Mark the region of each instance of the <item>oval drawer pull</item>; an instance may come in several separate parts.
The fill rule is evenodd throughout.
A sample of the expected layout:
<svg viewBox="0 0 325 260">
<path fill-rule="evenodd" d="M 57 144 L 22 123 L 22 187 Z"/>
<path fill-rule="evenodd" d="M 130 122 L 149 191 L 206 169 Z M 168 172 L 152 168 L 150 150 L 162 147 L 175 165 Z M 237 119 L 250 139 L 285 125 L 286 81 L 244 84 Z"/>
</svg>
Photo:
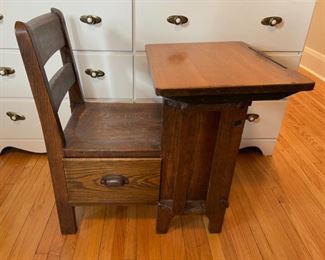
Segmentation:
<svg viewBox="0 0 325 260">
<path fill-rule="evenodd" d="M 4 17 L 1 13 L 0 16 L 0 21 L 3 20 Z"/>
<path fill-rule="evenodd" d="M 16 121 L 25 120 L 26 118 L 25 116 L 17 114 L 18 113 L 12 112 L 7 112 L 6 114 L 12 121 Z"/>
<path fill-rule="evenodd" d="M 274 16 L 270 17 L 267 17 L 263 19 L 262 18 L 261 24 L 268 26 L 272 26 L 272 27 L 277 25 L 281 23 L 284 20 L 280 17 Z"/>
<path fill-rule="evenodd" d="M 100 184 L 106 187 L 120 187 L 126 185 L 124 184 L 129 184 L 129 181 L 127 177 L 120 175 L 107 175 L 103 177 L 102 177 L 100 181 Z"/>
<path fill-rule="evenodd" d="M 168 22 L 172 24 L 179 25 L 186 24 L 188 22 L 188 18 L 186 16 L 178 15 L 171 15 L 173 16 L 169 16 L 167 19 Z"/>
<path fill-rule="evenodd" d="M 91 25 L 97 24 L 101 23 L 102 20 L 101 17 L 92 15 L 83 15 L 80 17 L 80 21 L 82 21 L 84 23 Z"/>
<path fill-rule="evenodd" d="M 254 113 L 250 114 L 248 114 L 247 113 L 246 120 L 250 122 L 254 122 L 260 118 L 261 117 L 257 114 L 252 114 Z"/>
<path fill-rule="evenodd" d="M 85 70 L 85 73 L 91 77 L 94 78 L 102 77 L 106 75 L 105 74 L 103 71 L 99 70 L 94 70 L 89 68 Z"/>
<path fill-rule="evenodd" d="M 15 70 L 13 68 L 7 67 L 0 67 L 0 75 L 3 76 L 8 76 L 15 73 Z"/>
</svg>

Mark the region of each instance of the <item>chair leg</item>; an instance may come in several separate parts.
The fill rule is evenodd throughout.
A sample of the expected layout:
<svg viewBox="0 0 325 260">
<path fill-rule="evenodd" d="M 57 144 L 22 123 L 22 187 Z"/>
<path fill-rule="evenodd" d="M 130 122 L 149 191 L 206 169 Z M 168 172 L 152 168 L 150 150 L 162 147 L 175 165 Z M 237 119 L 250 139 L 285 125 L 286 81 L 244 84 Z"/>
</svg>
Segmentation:
<svg viewBox="0 0 325 260">
<path fill-rule="evenodd" d="M 68 203 L 68 193 L 67 186 L 65 178 L 64 169 L 62 158 L 56 155 L 51 157 L 51 153 L 48 153 L 50 170 L 55 198 L 60 227 L 61 233 L 64 234 L 73 234 L 77 232 L 77 225 L 76 221 L 75 210 L 73 206 Z"/>
<path fill-rule="evenodd" d="M 56 205 L 59 221 L 61 233 L 64 235 L 69 234 L 74 234 L 76 233 L 78 228 L 77 227 L 75 212 L 75 208 L 74 207 L 69 205 L 66 203 L 58 203 L 57 201 Z"/>
<path fill-rule="evenodd" d="M 158 203 L 158 207 L 156 223 L 156 232 L 159 234 L 165 234 L 167 233 L 169 229 L 170 223 L 173 217 L 172 209 L 169 207 L 161 203 Z"/>
</svg>

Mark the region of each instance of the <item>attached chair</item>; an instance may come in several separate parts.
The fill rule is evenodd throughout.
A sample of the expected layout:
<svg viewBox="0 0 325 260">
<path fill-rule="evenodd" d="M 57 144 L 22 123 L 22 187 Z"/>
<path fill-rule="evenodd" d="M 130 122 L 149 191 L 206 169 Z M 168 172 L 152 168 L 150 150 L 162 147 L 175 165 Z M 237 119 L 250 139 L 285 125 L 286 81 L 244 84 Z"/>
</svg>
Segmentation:
<svg viewBox="0 0 325 260">
<path fill-rule="evenodd" d="M 60 224 L 61 232 L 67 234 L 75 233 L 77 229 L 74 206 L 78 205 L 110 203 L 115 204 L 130 204 L 137 203 L 146 204 L 157 203 L 159 194 L 160 170 L 161 166 L 160 151 L 161 127 L 161 104 L 117 103 L 89 103 L 84 100 L 81 89 L 80 82 L 64 18 L 61 12 L 55 8 L 49 13 L 35 18 L 26 23 L 16 22 L 15 28 L 17 39 L 37 108 L 45 140 Z M 58 115 L 59 107 L 67 92 L 69 93 L 72 115 L 65 129 L 63 131 Z M 63 65 L 49 81 L 47 77 L 44 67 L 49 58 L 60 49 Z"/>
</svg>

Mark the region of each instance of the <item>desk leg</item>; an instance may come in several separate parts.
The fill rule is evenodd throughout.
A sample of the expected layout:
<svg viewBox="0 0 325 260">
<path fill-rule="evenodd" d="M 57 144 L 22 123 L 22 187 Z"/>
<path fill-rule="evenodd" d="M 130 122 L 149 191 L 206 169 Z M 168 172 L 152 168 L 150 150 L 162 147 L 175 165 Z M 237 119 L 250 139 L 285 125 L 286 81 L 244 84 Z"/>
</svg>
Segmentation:
<svg viewBox="0 0 325 260">
<path fill-rule="evenodd" d="M 162 150 L 163 165 L 162 172 L 162 181 L 160 199 L 158 206 L 157 226 L 156 229 L 158 233 L 166 233 L 168 230 L 170 222 L 174 215 L 182 214 L 184 210 L 186 202 L 188 190 L 194 166 L 193 154 L 198 136 L 197 133 L 197 116 L 194 110 L 181 109 L 171 106 L 167 103 L 165 103 L 163 113 L 163 125 Z"/>
<path fill-rule="evenodd" d="M 232 181 L 237 155 L 239 148 L 247 111 L 248 106 L 238 107 L 233 106 L 229 107 L 225 107 L 221 112 L 217 137 L 211 169 L 206 205 L 206 214 L 209 219 L 209 224 L 208 228 L 211 233 L 216 233 L 221 232 L 225 211 L 228 206 L 228 198 Z"/>
</svg>

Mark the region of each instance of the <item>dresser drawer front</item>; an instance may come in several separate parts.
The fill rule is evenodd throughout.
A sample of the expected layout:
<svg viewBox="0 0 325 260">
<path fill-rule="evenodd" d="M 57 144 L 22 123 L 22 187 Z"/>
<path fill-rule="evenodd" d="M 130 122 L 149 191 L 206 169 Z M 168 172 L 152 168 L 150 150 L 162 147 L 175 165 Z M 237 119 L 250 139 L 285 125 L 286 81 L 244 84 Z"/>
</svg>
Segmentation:
<svg viewBox="0 0 325 260">
<path fill-rule="evenodd" d="M 136 50 L 143 51 L 145 44 L 151 43 L 174 42 L 195 42 L 218 41 L 243 41 L 251 45 L 260 50 L 267 51 L 302 51 L 307 33 L 314 5 L 314 1 L 310 0 L 306 1 L 249 1 L 245 0 L 235 1 L 187 1 L 135 0 L 135 42 Z M 262 18 L 273 16 L 282 17 L 283 22 L 276 26 L 266 26 L 261 24 Z M 188 23 L 181 25 L 175 25 L 167 22 L 167 18 L 172 15 L 182 15 L 188 18 Z"/>
<path fill-rule="evenodd" d="M 13 69 L 14 73 L 10 75 L 6 76 L 0 76 L 0 97 L 13 98 L 32 97 L 32 93 L 27 76 L 23 62 L 20 54 L 18 50 L 0 50 L 0 67 L 8 67 Z M 53 76 L 58 69 L 62 66 L 62 62 L 58 52 L 48 61 L 45 67 L 46 72 L 49 79 Z"/>
<path fill-rule="evenodd" d="M 248 114 L 255 114 L 259 116 L 259 118 L 252 122 L 246 121 L 245 126 L 243 132 L 242 138 L 247 139 L 274 139 L 278 136 L 281 126 L 282 121 L 285 114 L 287 102 L 286 100 L 281 100 L 277 101 L 257 101 L 253 102 L 251 106 L 248 109 Z"/>
<path fill-rule="evenodd" d="M 143 52 L 137 52 L 134 58 L 134 96 L 136 101 L 142 102 L 145 100 L 155 101 L 159 101 L 161 99 L 155 93 L 152 79 L 150 75 L 149 66 L 148 66 L 146 54 Z M 275 61 L 291 69 L 297 69 L 302 55 L 298 52 L 287 53 L 285 52 L 267 52 L 264 54 L 271 58 Z"/>
<path fill-rule="evenodd" d="M 73 204 L 102 203 L 117 203 L 121 204 L 140 203 L 147 203 L 149 204 L 158 202 L 160 177 L 161 158 L 143 159 L 135 158 L 137 159 L 64 159 L 64 165 L 69 197 L 69 202 Z M 107 187 L 100 183 L 104 176 L 122 176 L 128 180 L 128 183 L 122 186 Z"/>
<path fill-rule="evenodd" d="M 84 97 L 88 99 L 125 99 L 132 100 L 133 96 L 133 58 L 132 54 L 107 53 L 87 52 L 74 52 L 75 57 L 79 73 L 81 80 Z M 85 72 L 88 68 L 94 71 L 102 71 L 106 75 L 94 78 Z"/>
<path fill-rule="evenodd" d="M 63 13 L 65 17 L 69 34 L 73 49 L 82 50 L 100 50 L 123 51 L 132 50 L 132 0 L 114 1 L 61 1 L 57 0 L 51 1 L 43 1 L 26 0 L 22 1 L 4 1 L 3 8 L 0 12 L 5 16 L 0 24 L 0 28 L 5 38 L 1 38 L 0 44 L 0 48 L 18 48 L 15 37 L 14 30 L 15 21 L 19 20 L 25 22 L 44 13 L 48 13 L 52 7 L 60 9 Z M 101 17 L 102 21 L 92 26 L 79 20 L 82 15 L 92 15 Z"/>
<path fill-rule="evenodd" d="M 0 134 L 1 138 L 16 139 L 42 139 L 43 137 L 41 126 L 38 115 L 35 103 L 32 99 L 27 100 L 11 99 L 2 99 L 0 102 Z M 65 127 L 71 113 L 70 112 L 69 101 L 64 101 L 60 107 L 59 114 L 62 126 Z M 16 122 L 17 116 L 11 116 L 11 117 L 7 115 L 8 111 L 23 117 L 25 119 L 19 119 L 19 116 Z"/>
</svg>

